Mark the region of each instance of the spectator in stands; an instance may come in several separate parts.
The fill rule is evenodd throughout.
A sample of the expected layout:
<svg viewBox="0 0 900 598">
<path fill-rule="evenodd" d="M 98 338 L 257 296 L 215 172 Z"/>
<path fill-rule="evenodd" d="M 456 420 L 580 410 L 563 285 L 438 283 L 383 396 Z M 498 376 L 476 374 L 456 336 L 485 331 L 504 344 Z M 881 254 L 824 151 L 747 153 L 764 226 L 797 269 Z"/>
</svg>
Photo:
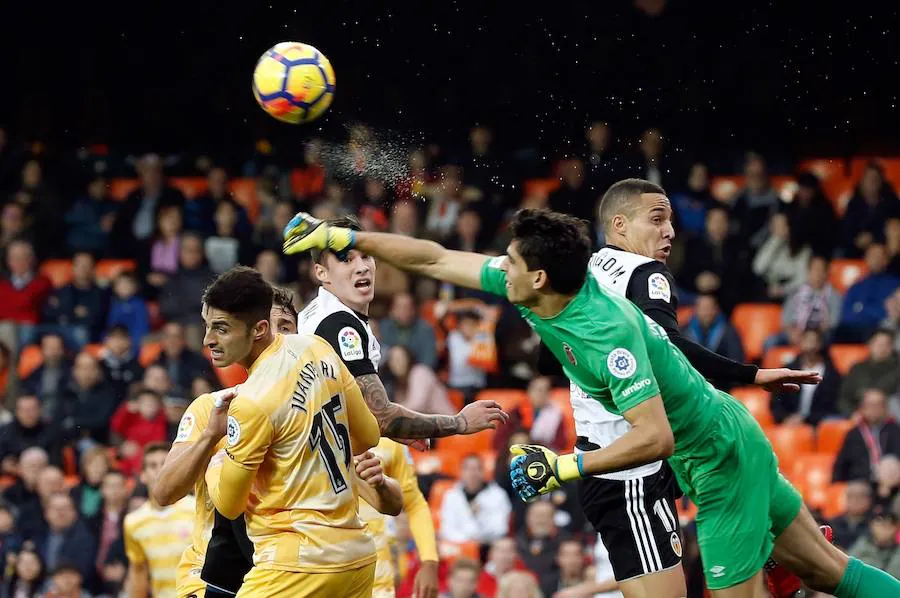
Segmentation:
<svg viewBox="0 0 900 598">
<path fill-rule="evenodd" d="M 507 450 L 510 437 L 517 430 L 528 431 L 530 442 L 543 445 L 558 451 L 564 451 L 570 449 L 574 442 L 574 438 L 569 438 L 564 419 L 566 416 L 558 406 L 550 400 L 551 380 L 545 376 L 536 376 L 529 383 L 527 389 L 528 400 L 508 409 L 509 421 L 496 431 L 494 438 L 494 445 L 498 451 Z M 499 471 L 507 471 L 505 466 Z"/>
<path fill-rule="evenodd" d="M 892 332 L 885 330 L 878 330 L 869 340 L 868 344 L 869 354 L 868 358 L 852 366 L 848 374 L 844 377 L 841 387 L 839 399 L 839 410 L 846 417 L 852 417 L 859 405 L 862 394 L 866 389 L 872 388 L 881 390 L 889 399 L 900 390 L 900 360 L 893 350 L 894 337 Z"/>
<path fill-rule="evenodd" d="M 783 209 L 788 217 L 790 229 L 796 237 L 799 246 L 810 246 L 814 255 L 830 257 L 834 249 L 834 243 L 839 233 L 838 222 L 833 205 L 823 191 L 818 177 L 810 172 L 803 172 L 797 178 L 797 189 L 792 202 L 784 204 Z"/>
<path fill-rule="evenodd" d="M 51 421 L 46 422 L 41 420 L 41 406 L 37 396 L 26 394 L 18 397 L 16 401 L 14 420 L 0 427 L 0 461 L 3 473 L 9 475 L 15 472 L 20 455 L 27 449 L 33 447 L 39 447 L 45 451 L 48 456 L 49 462 L 55 465 L 62 465 L 62 452 L 60 432 L 56 424 Z"/>
<path fill-rule="evenodd" d="M 791 229 L 787 215 L 783 213 L 776 213 L 770 218 L 768 236 L 756 252 L 752 265 L 753 273 L 760 278 L 765 288 L 763 295 L 766 299 L 780 302 L 788 295 L 800 288 L 805 280 L 812 251 L 809 245 L 803 245 L 797 233 Z"/>
<path fill-rule="evenodd" d="M 122 472 L 131 477 L 140 472 L 144 446 L 152 442 L 164 442 L 168 431 L 161 395 L 155 391 L 144 387 L 137 387 L 131 394 L 128 400 L 120 405 L 111 419 L 111 430 L 121 441 L 119 466 Z"/>
<path fill-rule="evenodd" d="M 555 596 L 559 591 L 580 586 L 584 581 L 584 573 L 585 559 L 581 542 L 571 538 L 560 543 L 556 558 L 557 570 L 554 575 L 548 576 L 546 584 L 542 584 L 541 588 L 545 596 L 550 597 Z"/>
<path fill-rule="evenodd" d="M 132 342 L 127 328 L 122 325 L 115 325 L 108 330 L 100 356 L 100 362 L 104 369 L 106 378 L 115 388 L 116 396 L 121 399 L 127 395 L 128 388 L 131 384 L 140 380 L 143 375 L 143 369 L 139 362 L 138 357 L 132 349 Z"/>
<path fill-rule="evenodd" d="M 527 430 L 523 429 L 515 429 L 503 444 L 495 442 L 494 445 L 497 456 L 494 472 L 505 472 L 509 470 L 509 465 L 513 457 L 508 448 L 515 444 L 530 444 L 531 440 Z M 526 509 L 528 505 L 521 500 L 515 490 L 514 491 L 509 475 L 495 475 L 495 480 L 498 485 L 507 495 L 513 510 L 513 529 L 518 529 L 524 522 Z M 502 434 L 505 430 L 501 428 L 497 431 Z"/>
<path fill-rule="evenodd" d="M 79 484 L 71 490 L 71 494 L 81 517 L 87 521 L 97 516 L 101 509 L 103 499 L 101 485 L 106 475 L 110 470 L 110 464 L 107 446 L 96 446 L 82 453 L 80 461 L 80 470 L 81 478 Z"/>
<path fill-rule="evenodd" d="M 418 237 L 420 232 L 418 207 L 413 201 L 407 200 L 399 201 L 393 206 L 390 221 L 390 232 L 397 234 L 401 234 L 412 237 Z"/>
<path fill-rule="evenodd" d="M 53 597 L 78 598 L 92 598 L 91 594 L 84 590 L 85 579 L 75 562 L 64 561 L 51 570 L 49 589 L 48 587 L 47 598 Z"/>
<path fill-rule="evenodd" d="M 88 182 L 86 194 L 79 197 L 65 215 L 65 221 L 68 227 L 67 241 L 70 249 L 79 252 L 88 252 L 97 256 L 105 256 L 109 250 L 109 238 L 116 218 L 117 204 L 108 197 L 108 181 L 104 176 L 97 174 Z"/>
<path fill-rule="evenodd" d="M 671 183 L 670 174 L 672 172 L 671 167 L 665 159 L 663 151 L 663 137 L 661 131 L 655 128 L 648 128 L 642 134 L 639 144 L 639 153 L 635 161 L 634 168 L 635 176 L 648 180 L 665 188 Z M 606 192 L 603 188 L 600 193 Z"/>
<path fill-rule="evenodd" d="M 460 177 L 460 170 L 458 166 L 448 164 L 442 167 L 440 180 L 430 193 L 428 213 L 425 222 L 425 234 L 429 237 L 443 242 L 451 235 L 463 205 L 469 198 L 465 196 L 469 189 L 464 189 Z"/>
<path fill-rule="evenodd" d="M 515 539 L 508 537 L 503 537 L 496 540 L 491 544 L 485 565 L 480 577 L 478 588 L 479 594 L 490 597 L 495 596 L 500 579 L 507 573 L 522 567 L 518 553 Z"/>
<path fill-rule="evenodd" d="M 795 425 L 806 423 L 815 426 L 824 419 L 838 415 L 838 393 L 841 383 L 841 378 L 824 347 L 822 333 L 815 329 L 809 329 L 802 334 L 799 355 L 786 366 L 793 369 L 801 369 L 818 372 L 823 378 L 819 385 L 801 385 L 800 392 L 778 393 L 773 396 L 771 408 L 774 419 L 778 424 Z"/>
<path fill-rule="evenodd" d="M 229 269 L 240 262 L 245 263 L 249 262 L 249 239 L 242 236 L 238 229 L 238 212 L 236 206 L 229 202 L 220 202 L 217 207 L 214 214 L 215 230 L 204 242 L 205 256 L 213 272 L 219 274 Z"/>
<path fill-rule="evenodd" d="M 610 127 L 608 123 L 600 120 L 590 123 L 585 132 L 585 137 L 587 144 L 584 161 L 588 183 L 593 193 L 598 197 L 619 178 L 618 173 L 622 168 L 619 158 L 614 154 L 612 148 Z"/>
<path fill-rule="evenodd" d="M 3 491 L 3 500 L 21 511 L 27 504 L 39 502 L 37 491 L 37 482 L 41 471 L 49 465 L 49 459 L 45 450 L 39 447 L 31 447 L 23 451 L 19 457 L 17 477 L 13 485 Z"/>
<path fill-rule="evenodd" d="M 144 295 L 149 299 L 153 300 L 157 298 L 161 290 L 172 276 L 178 271 L 181 240 L 183 229 L 183 219 L 181 206 L 165 206 L 158 211 L 153 237 L 146 245 L 139 263 L 139 269 L 146 284 Z"/>
<path fill-rule="evenodd" d="M 173 397 L 186 398 L 185 394 L 174 386 L 173 382 L 169 376 L 168 371 L 164 366 L 157 363 L 147 367 L 141 382 L 144 387 L 152 389 L 165 398 L 164 401 Z"/>
<path fill-rule="evenodd" d="M 210 169 L 207 178 L 207 192 L 185 202 L 185 217 L 186 229 L 198 232 L 205 236 L 214 234 L 215 230 L 214 215 L 222 204 L 228 204 L 232 206 L 235 218 L 235 232 L 242 237 L 250 234 L 251 226 L 246 210 L 236 202 L 228 188 L 228 175 L 224 168 L 217 167 Z"/>
<path fill-rule="evenodd" d="M 481 252 L 483 248 L 482 233 L 482 219 L 477 209 L 468 207 L 462 210 L 456 223 L 455 233 L 449 238 L 445 246 L 449 249 L 471 252 Z"/>
<path fill-rule="evenodd" d="M 481 570 L 481 567 L 478 562 L 467 558 L 456 559 L 451 567 L 448 583 L 448 592 L 442 593 L 440 598 L 483 598 L 476 591 Z"/>
<path fill-rule="evenodd" d="M 848 432 L 835 461 L 833 478 L 835 482 L 863 479 L 870 480 L 875 478 L 876 468 L 884 456 L 889 455 L 900 456 L 900 426 L 888 417 L 887 400 L 884 391 L 873 388 L 863 392 L 859 413 L 860 417 L 856 426 Z"/>
<path fill-rule="evenodd" d="M 740 362 L 744 362 L 744 353 L 740 336 L 736 330 L 721 311 L 718 301 L 715 295 L 707 293 L 699 294 L 696 300 L 694 313 L 688 323 L 683 329 L 684 336 L 714 352 Z M 721 387 L 726 389 L 730 386 L 726 385 Z"/>
<path fill-rule="evenodd" d="M 46 575 L 43 561 L 41 557 L 36 551 L 33 543 L 28 542 L 16 556 L 11 575 L 3 586 L 3 596 L 11 598 L 40 598 L 44 589 Z"/>
<path fill-rule="evenodd" d="M 487 382 L 486 372 L 471 363 L 481 318 L 480 314 L 474 310 L 464 310 L 457 313 L 457 329 L 450 332 L 447 337 L 447 350 L 449 367 L 448 386 L 462 392 L 465 397 L 466 404 L 472 402 L 477 392 L 484 388 Z"/>
<path fill-rule="evenodd" d="M 892 513 L 884 513 L 873 518 L 870 523 L 868 533 L 859 538 L 849 551 L 849 555 L 886 572 L 895 577 L 900 576 L 900 549 L 897 542 L 898 531 L 900 527 L 897 516 Z"/>
<path fill-rule="evenodd" d="M 146 301 L 138 295 L 138 284 L 135 274 L 131 272 L 123 272 L 118 276 L 113 284 L 113 290 L 114 296 L 111 301 L 107 323 L 107 331 L 117 326 L 122 326 L 126 328 L 131 338 L 132 346 L 140 346 L 143 339 L 150 331 L 150 318 Z"/>
<path fill-rule="evenodd" d="M 458 411 L 450 402 L 445 388 L 432 369 L 421 363 L 416 363 L 414 353 L 408 348 L 402 345 L 390 347 L 387 354 L 386 369 L 382 378 L 389 394 L 393 401 L 415 411 L 434 414 L 453 415 Z"/>
<path fill-rule="evenodd" d="M 28 375 L 22 383 L 23 391 L 37 396 L 42 403 L 42 416 L 45 421 L 58 421 L 63 411 L 62 401 L 71 379 L 72 360 L 67 357 L 63 340 L 60 335 L 51 333 L 43 336 L 40 342 L 42 361 L 41 365 Z"/>
<path fill-rule="evenodd" d="M 440 537 L 445 540 L 456 542 L 464 542 L 475 541 L 482 545 L 489 545 L 496 539 L 507 535 L 509 527 L 510 502 L 505 492 L 494 483 L 485 480 L 484 466 L 479 455 L 471 454 L 462 459 L 459 482 L 445 493 L 441 506 L 441 516 Z"/>
<path fill-rule="evenodd" d="M 900 458 L 892 454 L 888 454 L 881 458 L 875 469 L 875 479 L 873 485 L 873 508 L 875 513 L 883 513 L 891 510 L 895 500 L 900 492 Z"/>
<path fill-rule="evenodd" d="M 2 213 L 0 213 L 0 256 L 2 256 L 2 263 L 0 266 L 5 274 L 9 274 L 7 264 L 6 253 L 10 244 L 18 240 L 26 240 L 31 241 L 31 237 L 25 233 L 24 219 L 25 219 L 23 207 L 17 203 L 8 203 L 2 206 Z"/>
<path fill-rule="evenodd" d="M 47 531 L 36 538 L 37 549 L 48 569 L 54 570 L 59 564 L 69 561 L 75 564 L 79 573 L 87 580 L 92 574 L 96 557 L 96 542 L 89 532 L 85 523 L 78 518 L 74 503 L 68 494 L 62 492 L 51 495 L 46 503 L 45 516 L 48 526 Z"/>
<path fill-rule="evenodd" d="M 537 581 L 533 575 L 524 571 L 514 571 L 508 573 L 501 578 L 498 589 L 497 598 L 543 598 L 540 588 Z"/>
<path fill-rule="evenodd" d="M 129 194 L 119 209 L 111 232 L 110 245 L 115 257 L 136 258 L 141 244 L 150 240 L 156 225 L 158 211 L 167 206 L 184 206 L 184 196 L 180 191 L 166 184 L 163 172 L 162 160 L 156 154 L 147 154 L 140 160 L 137 169 L 141 184 L 139 188 Z"/>
<path fill-rule="evenodd" d="M 73 281 L 57 290 L 49 297 L 44 307 L 42 321 L 53 330 L 64 334 L 72 348 L 79 350 L 86 344 L 94 342 L 100 338 L 107 320 L 110 299 L 107 289 L 99 287 L 96 282 L 95 261 L 91 253 L 79 252 L 73 256 Z"/>
<path fill-rule="evenodd" d="M 732 212 L 733 222 L 738 225 L 739 235 L 743 242 L 754 248 L 759 248 L 765 241 L 768 222 L 777 211 L 781 203 L 775 190 L 771 184 L 764 159 L 756 154 L 749 154 L 744 168 L 745 186 L 734 199 L 732 205 Z"/>
<path fill-rule="evenodd" d="M 271 250 L 276 252 L 280 256 L 283 242 L 282 231 L 283 229 L 297 211 L 297 205 L 291 201 L 283 200 L 276 203 L 273 208 L 271 221 L 258 221 L 253 234 L 253 238 L 256 246 L 262 250 Z"/>
<path fill-rule="evenodd" d="M 112 384 L 106 380 L 97 359 L 86 353 L 80 353 L 75 360 L 72 374 L 72 380 L 65 399 L 63 427 L 69 434 L 76 437 L 80 449 L 84 450 L 95 443 L 108 444 L 109 432 L 109 421 L 120 401 Z"/>
<path fill-rule="evenodd" d="M 35 489 L 38 500 L 24 504 L 19 511 L 17 518 L 17 528 L 22 535 L 23 539 L 33 540 L 46 530 L 47 524 L 45 513 L 50 498 L 54 495 L 65 491 L 65 484 L 63 471 L 57 467 L 49 465 L 42 469 L 38 475 Z"/>
<path fill-rule="evenodd" d="M 840 295 L 828 281 L 828 262 L 824 257 L 814 256 L 809 261 L 805 283 L 787 298 L 782 313 L 782 332 L 767 339 L 766 349 L 776 346 L 787 345 L 799 346 L 803 332 L 809 329 L 815 329 L 821 331 L 823 339 L 829 339 L 832 331 L 838 324 L 840 316 L 842 300 Z"/>
<path fill-rule="evenodd" d="M 684 264 L 678 277 L 686 290 L 692 293 L 715 293 L 727 313 L 737 302 L 741 292 L 740 286 L 743 276 L 746 250 L 735 237 L 729 235 L 728 213 L 724 208 L 716 207 L 708 210 L 706 217 L 705 232 L 702 236 L 689 240 L 686 247 Z"/>
<path fill-rule="evenodd" d="M 570 214 L 589 222 L 590 228 L 594 228 L 594 223 L 597 217 L 596 206 L 599 194 L 592 191 L 585 180 L 584 171 L 584 166 L 580 159 L 573 158 L 560 162 L 558 170 L 561 181 L 560 187 L 548 195 L 548 207 L 553 210 Z"/>
<path fill-rule="evenodd" d="M 202 320 L 201 313 L 203 292 L 215 276 L 205 263 L 201 238 L 193 233 L 185 233 L 182 238 L 178 271 L 172 275 L 162 289 L 160 297 L 160 312 L 165 320 L 179 323 L 186 327 L 189 336 L 188 341 L 191 346 L 199 348 L 202 343 Z"/>
<path fill-rule="evenodd" d="M 713 196 L 710 191 L 709 176 L 707 167 L 704 163 L 698 162 L 691 166 L 689 173 L 686 190 L 680 193 L 676 193 L 671 196 L 673 210 L 677 214 L 680 225 L 679 231 L 693 237 L 702 235 L 704 231 L 706 215 L 708 210 L 718 205 L 718 201 Z M 597 192 L 602 193 L 602 189 Z"/>
<path fill-rule="evenodd" d="M 882 169 L 877 163 L 873 162 L 866 167 L 861 180 L 849 202 L 842 218 L 841 249 L 845 257 L 855 258 L 864 254 L 870 245 L 880 240 L 884 224 L 890 218 L 900 216 L 900 203 L 895 192 L 886 180 Z"/>
<path fill-rule="evenodd" d="M 884 302 L 900 285 L 900 278 L 886 272 L 887 258 L 884 245 L 872 242 L 866 250 L 865 259 L 869 274 L 850 287 L 845 294 L 841 323 L 835 337 L 841 342 L 859 342 L 868 337 L 886 316 Z"/>
<path fill-rule="evenodd" d="M 858 538 L 868 530 L 872 507 L 872 486 L 867 480 L 853 480 L 848 482 L 844 493 L 845 495 L 846 509 L 843 514 L 830 522 L 834 533 L 834 543 L 845 550 L 854 545 Z"/>
<path fill-rule="evenodd" d="M 568 534 L 558 529 L 554 519 L 556 509 L 552 501 L 542 500 L 530 504 L 527 509 L 524 528 L 517 535 L 517 542 L 518 550 L 527 569 L 537 575 L 542 586 L 551 584 L 558 574 L 556 559 L 561 543 L 568 539 Z"/>
<path fill-rule="evenodd" d="M 126 483 L 126 478 L 121 472 L 113 470 L 106 473 L 103 477 L 101 487 L 102 505 L 95 516 L 86 520 L 89 531 L 97 541 L 97 556 L 95 564 L 97 572 L 102 579 L 104 566 L 112 550 L 114 543 L 123 537 L 123 525 L 129 492 Z"/>
<path fill-rule="evenodd" d="M 434 369 L 437 365 L 437 353 L 435 331 L 429 323 L 418 317 L 417 308 L 413 296 L 409 293 L 402 293 L 393 297 L 389 317 L 380 321 L 381 342 L 388 347 L 405 346 L 416 356 L 416 361 L 430 368 Z"/>
<path fill-rule="evenodd" d="M 165 396 L 163 400 L 163 408 L 167 427 L 166 440 L 173 443 L 183 415 L 190 403 L 188 399 L 177 396 Z M 209 389 L 199 393 L 192 393 L 192 396 L 196 397 L 207 392 L 221 388 L 217 385 L 213 386 L 206 382 Z M 199 377 L 194 380 L 205 380 L 207 379 Z"/>
<path fill-rule="evenodd" d="M 22 347 L 32 341 L 35 326 L 40 320 L 40 316 L 46 301 L 53 289 L 51 281 L 36 270 L 35 254 L 32 245 L 26 241 L 14 241 L 8 246 L 6 254 L 7 276 L 0 280 L 0 323 L 16 326 L 16 335 L 10 338 L 12 346 Z"/>
<path fill-rule="evenodd" d="M 254 268 L 260 273 L 265 281 L 272 285 L 278 285 L 283 277 L 282 267 L 279 256 L 276 252 L 267 249 L 260 252 L 256 257 Z"/>
<path fill-rule="evenodd" d="M 890 274 L 900 277 L 900 217 L 896 217 L 888 220 L 884 226 L 884 240 L 888 258 L 888 263 L 887 270 Z"/>
<path fill-rule="evenodd" d="M 165 367 L 171 381 L 178 392 L 183 395 L 190 390 L 193 380 L 198 376 L 203 376 L 212 379 L 215 374 L 209 362 L 202 354 L 187 348 L 184 327 L 176 322 L 170 322 L 163 327 L 162 334 L 162 352 L 155 364 Z"/>
<path fill-rule="evenodd" d="M 12 201 L 20 204 L 24 210 L 26 231 L 33 240 L 35 253 L 43 259 L 60 256 L 63 249 L 59 242 L 64 233 L 64 209 L 60 198 L 44 180 L 42 164 L 34 158 L 25 162 L 22 171 L 21 188 L 13 197 Z"/>
</svg>

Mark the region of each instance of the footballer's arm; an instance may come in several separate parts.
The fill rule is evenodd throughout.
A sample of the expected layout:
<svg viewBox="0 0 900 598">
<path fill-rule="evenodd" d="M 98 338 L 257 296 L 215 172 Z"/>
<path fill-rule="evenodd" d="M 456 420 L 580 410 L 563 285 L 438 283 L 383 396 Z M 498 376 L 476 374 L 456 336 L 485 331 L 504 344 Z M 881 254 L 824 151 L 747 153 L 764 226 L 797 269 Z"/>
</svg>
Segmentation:
<svg viewBox="0 0 900 598">
<path fill-rule="evenodd" d="M 382 514 L 393 516 L 399 515 L 403 507 L 403 495 L 399 483 L 384 472 L 380 459 L 368 451 L 362 455 L 354 458 L 355 467 L 354 484 L 359 494 L 365 501 Z"/>
</svg>

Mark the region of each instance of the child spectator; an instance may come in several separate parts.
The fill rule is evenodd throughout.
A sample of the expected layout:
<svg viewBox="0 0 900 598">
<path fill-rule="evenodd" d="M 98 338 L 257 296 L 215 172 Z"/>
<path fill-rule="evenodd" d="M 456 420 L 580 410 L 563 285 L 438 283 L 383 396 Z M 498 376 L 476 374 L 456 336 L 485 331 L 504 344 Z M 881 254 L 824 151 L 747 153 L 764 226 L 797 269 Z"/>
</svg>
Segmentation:
<svg viewBox="0 0 900 598">
<path fill-rule="evenodd" d="M 117 396 L 121 399 L 126 396 L 129 386 L 143 378 L 143 369 L 139 362 L 138 357 L 132 349 L 132 342 L 128 330 L 124 325 L 116 324 L 110 328 L 104 341 L 104 346 L 99 357 L 107 378 L 115 387 Z"/>
<path fill-rule="evenodd" d="M 141 470 L 142 449 L 149 443 L 165 441 L 168 432 L 166 418 L 162 410 L 162 397 L 156 392 L 144 387 L 138 387 L 130 400 L 120 406 L 112 417 L 111 430 L 122 439 L 120 469 L 127 475 L 134 475 Z"/>
<path fill-rule="evenodd" d="M 458 325 L 457 330 L 451 331 L 447 338 L 447 348 L 449 360 L 449 371 L 448 386 L 464 393 L 467 404 L 473 401 L 476 393 L 486 386 L 486 372 L 472 365 L 470 361 L 478 332 L 478 326 L 480 322 L 480 315 L 474 311 L 462 311 L 457 314 Z"/>
<path fill-rule="evenodd" d="M 106 446 L 97 446 L 86 451 L 82 454 L 80 462 L 81 481 L 71 492 L 76 507 L 82 518 L 89 519 L 96 516 L 100 511 L 102 503 L 101 486 L 104 477 L 110 469 L 109 459 Z"/>
<path fill-rule="evenodd" d="M 140 346 L 143 339 L 150 331 L 150 318 L 146 303 L 142 298 L 137 295 L 138 289 L 137 279 L 133 273 L 127 272 L 122 274 L 115 280 L 113 288 L 115 296 L 111 302 L 107 324 L 108 330 L 116 325 L 122 325 L 127 329 L 134 346 Z"/>
</svg>

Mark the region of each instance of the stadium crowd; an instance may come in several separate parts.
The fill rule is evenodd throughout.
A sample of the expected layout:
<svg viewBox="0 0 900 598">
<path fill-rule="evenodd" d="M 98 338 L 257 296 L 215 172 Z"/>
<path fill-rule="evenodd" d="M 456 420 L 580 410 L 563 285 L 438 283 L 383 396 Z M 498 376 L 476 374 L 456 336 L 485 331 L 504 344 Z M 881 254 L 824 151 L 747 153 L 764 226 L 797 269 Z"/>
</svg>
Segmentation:
<svg viewBox="0 0 900 598">
<path fill-rule="evenodd" d="M 609 125 L 597 121 L 587 128 L 583 147 L 549 163 L 539 179 L 494 148 L 490 129 L 476 125 L 458 149 L 411 148 L 406 164 L 387 164 L 376 135 L 359 125 L 337 145 L 311 139 L 295 163 L 277 157 L 265 142 L 241 164 L 219 164 L 205 156 L 114 156 L 104 147 L 82 148 L 70 155 L 0 137 L 0 382 L 5 400 L 0 417 L 0 564 L 1 596 L 118 596 L 129 565 L 122 536 L 123 516 L 148 499 L 141 473 L 144 447 L 173 439 L 185 407 L 197 395 L 241 381 L 241 372 L 214 370 L 204 353 L 200 297 L 215 275 L 239 263 L 255 266 L 269 282 L 292 290 L 298 310 L 316 293 L 307 258 L 281 255 L 281 229 L 300 208 L 320 217 L 357 213 L 365 228 L 436 239 L 449 247 L 498 255 L 505 250 L 504 222 L 516 208 L 545 206 L 587 219 L 598 247 L 603 244 L 596 209 L 601 192 L 618 179 L 636 175 L 664 185 L 672 202 L 677 234 L 669 264 L 679 282 L 680 318 L 687 336 L 732 359 L 820 371 L 823 384 L 776 397 L 754 388 L 727 388 L 750 408 L 770 436 L 784 472 L 801 490 L 815 512 L 834 527 L 836 543 L 857 557 L 900 577 L 900 314 L 900 201 L 883 166 L 875 160 L 843 175 L 853 186 L 846 202 L 836 196 L 828 174 L 799 168 L 791 177 L 770 177 L 763 156 L 748 154 L 742 174 L 725 191 L 702 163 L 684 164 L 668 152 L 661 132 L 651 129 L 628 148 L 615 147 Z M 516 312 L 493 297 L 418 279 L 381 264 L 370 319 L 383 348 L 382 375 L 392 399 L 418 411 L 450 414 L 476 397 L 498 399 L 512 415 L 509 425 L 492 433 L 441 439 L 432 451 L 412 455 L 439 529 L 442 588 L 450 598 L 525 596 L 592 597 L 611 576 L 605 549 L 580 512 L 573 486 L 528 506 L 516 498 L 506 474 L 509 444 L 529 441 L 566 451 L 575 441 L 566 381 L 537 374 L 538 341 Z M 402 515 L 395 523 L 398 596 L 409 596 L 418 561 Z M 691 597 L 703 594 L 690 502 L 683 499 L 679 514 L 685 527 L 683 550 Z"/>
</svg>

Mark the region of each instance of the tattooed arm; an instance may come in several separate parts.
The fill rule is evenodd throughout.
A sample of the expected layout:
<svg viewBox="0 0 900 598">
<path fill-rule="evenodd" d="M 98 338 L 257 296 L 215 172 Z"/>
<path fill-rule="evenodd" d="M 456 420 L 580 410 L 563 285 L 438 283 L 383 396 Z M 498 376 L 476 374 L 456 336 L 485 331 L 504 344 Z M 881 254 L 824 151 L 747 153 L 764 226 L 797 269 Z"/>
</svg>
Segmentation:
<svg viewBox="0 0 900 598">
<path fill-rule="evenodd" d="M 356 379 L 364 399 L 378 422 L 383 436 L 405 439 L 443 437 L 458 434 L 473 434 L 505 422 L 508 417 L 494 401 L 477 401 L 467 406 L 454 416 L 424 414 L 410 410 L 389 400 L 386 390 L 378 375 L 373 373 L 359 376 Z"/>
</svg>

